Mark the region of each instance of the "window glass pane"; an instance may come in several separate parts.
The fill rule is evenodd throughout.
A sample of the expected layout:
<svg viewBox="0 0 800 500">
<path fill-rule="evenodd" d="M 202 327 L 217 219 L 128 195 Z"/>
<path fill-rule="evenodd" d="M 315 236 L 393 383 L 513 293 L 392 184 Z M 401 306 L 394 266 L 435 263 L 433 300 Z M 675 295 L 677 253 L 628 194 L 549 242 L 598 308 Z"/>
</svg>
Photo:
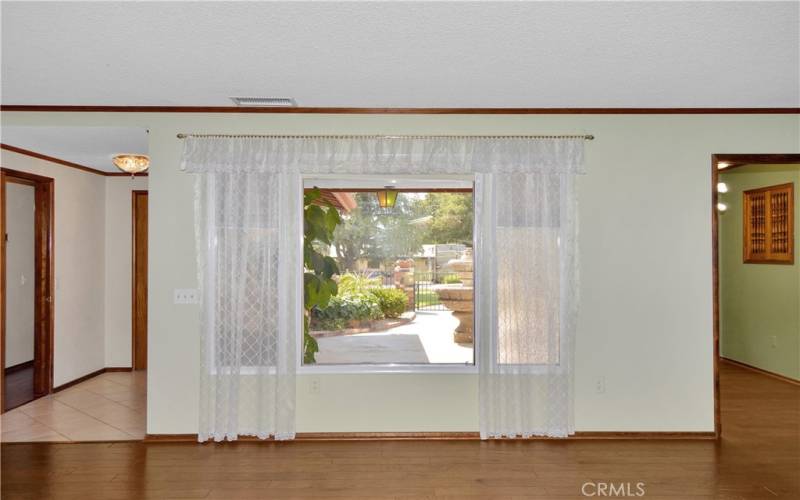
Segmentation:
<svg viewBox="0 0 800 500">
<path fill-rule="evenodd" d="M 340 271 L 333 277 L 339 289 L 325 308 L 314 307 L 310 312 L 309 331 L 320 349 L 314 356 L 314 365 L 432 364 L 469 365 L 474 364 L 473 341 L 473 194 L 471 188 L 448 189 L 416 187 L 412 190 L 350 187 L 322 188 L 318 203 L 326 210 L 337 210 L 342 220 L 334 231 L 332 244 L 315 242 L 314 247 L 320 254 L 333 257 Z"/>
</svg>

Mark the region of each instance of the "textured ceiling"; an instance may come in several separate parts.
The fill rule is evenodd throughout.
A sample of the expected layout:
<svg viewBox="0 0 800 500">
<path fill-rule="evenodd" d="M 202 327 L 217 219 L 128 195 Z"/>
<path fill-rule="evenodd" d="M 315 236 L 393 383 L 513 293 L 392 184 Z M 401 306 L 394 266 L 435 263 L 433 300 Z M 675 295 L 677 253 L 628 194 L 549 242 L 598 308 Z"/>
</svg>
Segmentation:
<svg viewBox="0 0 800 500">
<path fill-rule="evenodd" d="M 228 96 L 287 96 L 304 106 L 412 107 L 800 107 L 800 2 L 633 2 L 397 3 L 263 2 L 259 3 L 73 2 L 50 3 L 2 1 L 2 103 L 7 104 L 169 105 L 231 105 Z"/>
<path fill-rule="evenodd" d="M 120 172 L 112 163 L 113 155 L 123 153 L 148 154 L 148 142 L 147 131 L 142 128 L 112 127 L 3 127 L 0 133 L 0 139 L 2 143 L 107 172 Z"/>
</svg>

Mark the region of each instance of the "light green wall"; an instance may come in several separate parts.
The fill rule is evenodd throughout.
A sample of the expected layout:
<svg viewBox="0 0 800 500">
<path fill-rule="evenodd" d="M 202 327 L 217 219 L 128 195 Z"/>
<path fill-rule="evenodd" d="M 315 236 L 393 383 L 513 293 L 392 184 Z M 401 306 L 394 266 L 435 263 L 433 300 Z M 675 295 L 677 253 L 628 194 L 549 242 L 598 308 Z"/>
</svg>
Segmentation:
<svg viewBox="0 0 800 500">
<path fill-rule="evenodd" d="M 800 379 L 800 265 L 770 264 L 744 264 L 743 259 L 743 191 L 791 182 L 795 183 L 795 221 L 800 221 L 800 204 L 797 199 L 800 182 L 800 165 L 752 165 L 737 168 L 720 175 L 720 180 L 728 185 L 729 192 L 719 195 L 721 201 L 728 205 L 728 210 L 719 216 L 720 244 L 720 331 L 722 356 L 795 379 Z M 800 232 L 795 230 L 795 259 L 800 245 Z"/>
<path fill-rule="evenodd" d="M 173 289 L 196 287 L 193 199 L 194 177 L 179 170 L 182 144 L 175 133 L 338 134 L 534 134 L 593 133 L 596 139 L 587 143 L 586 159 L 587 175 L 578 178 L 580 227 L 581 305 L 575 352 L 575 428 L 580 431 L 710 431 L 714 429 L 712 312 L 711 155 L 715 153 L 800 153 L 800 115 L 335 115 L 104 113 L 46 113 L 4 112 L 2 126 L 142 126 L 148 128 L 151 169 L 149 178 L 150 234 L 147 433 L 197 433 L 200 359 L 198 307 L 172 303 Z M 316 371 L 297 375 L 297 432 L 400 431 L 478 431 L 478 382 L 475 374 L 338 374 Z M 0 160 L 8 161 L 13 153 L 2 151 Z M 605 391 L 597 391 L 598 381 L 602 381 Z"/>
</svg>

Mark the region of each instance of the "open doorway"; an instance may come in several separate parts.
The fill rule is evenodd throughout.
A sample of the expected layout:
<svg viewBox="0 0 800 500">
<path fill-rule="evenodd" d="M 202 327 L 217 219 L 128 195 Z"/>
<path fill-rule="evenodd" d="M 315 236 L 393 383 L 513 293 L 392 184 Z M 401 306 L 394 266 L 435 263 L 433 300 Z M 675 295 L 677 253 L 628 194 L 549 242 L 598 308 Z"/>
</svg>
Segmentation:
<svg viewBox="0 0 800 500">
<path fill-rule="evenodd" d="M 136 171 L 147 158 L 148 139 L 146 129 L 122 127 L 8 127 L 3 130 L 4 143 L 0 145 L 4 187 L 14 192 L 8 198 L 17 197 L 17 185 L 35 190 L 36 256 L 34 260 L 42 271 L 31 277 L 31 271 L 3 270 L 3 306 L 17 312 L 23 308 L 6 300 L 15 288 L 36 285 L 36 340 L 33 394 L 12 402 L 8 382 L 3 378 L 5 405 L 1 442 L 109 441 L 142 439 L 146 433 L 147 299 L 147 173 Z M 22 244 L 19 237 L 12 235 L 3 245 L 3 261 L 12 246 Z M 21 223 L 24 218 L 3 207 L 4 222 Z M 2 351 L 13 355 L 6 341 Z M 53 197 L 54 185 L 58 185 L 58 198 Z"/>
<path fill-rule="evenodd" d="M 2 320 L 0 324 L 0 340 L 2 344 L 2 369 L 0 375 L 3 411 L 17 407 L 50 393 L 53 388 L 53 213 L 54 183 L 52 178 L 3 168 L 0 172 L 0 191 L 2 195 L 2 249 L 0 256 L 2 271 Z"/>
<path fill-rule="evenodd" d="M 795 226 L 798 219 L 797 189 L 800 184 L 800 154 L 753 155 L 733 154 L 712 156 L 712 226 L 713 260 L 715 417 L 716 432 L 719 437 L 725 425 L 752 425 L 753 413 L 764 419 L 775 419 L 786 413 L 780 397 L 756 399 L 766 391 L 777 394 L 800 383 L 800 270 L 796 264 L 799 232 Z M 720 414 L 720 397 L 735 399 L 740 412 L 725 416 Z M 759 409 L 751 414 L 746 411 L 750 407 Z"/>
</svg>

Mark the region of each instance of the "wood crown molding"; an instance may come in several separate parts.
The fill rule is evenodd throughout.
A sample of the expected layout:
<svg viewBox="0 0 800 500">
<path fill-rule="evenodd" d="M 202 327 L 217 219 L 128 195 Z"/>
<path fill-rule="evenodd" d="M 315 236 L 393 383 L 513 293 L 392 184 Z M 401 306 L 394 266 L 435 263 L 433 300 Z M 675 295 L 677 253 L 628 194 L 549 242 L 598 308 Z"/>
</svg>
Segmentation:
<svg viewBox="0 0 800 500">
<path fill-rule="evenodd" d="M 94 105 L 0 105 L 0 111 L 9 112 L 102 112 L 125 113 L 251 113 L 274 114 L 492 114 L 800 114 L 800 107 L 762 107 L 719 108 L 707 107 L 643 108 L 457 108 L 408 108 L 394 107 L 376 108 L 354 107 L 289 107 L 285 108 L 222 106 L 116 106 Z"/>
<path fill-rule="evenodd" d="M 7 144 L 0 143 L 0 149 L 1 149 L 28 156 L 47 161 L 86 172 L 107 177 L 114 177 L 123 176 L 127 177 L 131 175 L 124 172 L 107 172 L 58 158 L 39 153 Z M 148 172 L 134 174 L 137 176 L 147 177 Z"/>
<path fill-rule="evenodd" d="M 715 154 L 712 158 L 713 163 L 716 165 L 720 173 L 726 172 L 741 166 L 757 164 L 789 164 L 800 163 L 800 154 L 783 153 L 785 154 Z M 721 162 L 727 164 L 726 168 L 720 169 L 718 167 Z"/>
</svg>

